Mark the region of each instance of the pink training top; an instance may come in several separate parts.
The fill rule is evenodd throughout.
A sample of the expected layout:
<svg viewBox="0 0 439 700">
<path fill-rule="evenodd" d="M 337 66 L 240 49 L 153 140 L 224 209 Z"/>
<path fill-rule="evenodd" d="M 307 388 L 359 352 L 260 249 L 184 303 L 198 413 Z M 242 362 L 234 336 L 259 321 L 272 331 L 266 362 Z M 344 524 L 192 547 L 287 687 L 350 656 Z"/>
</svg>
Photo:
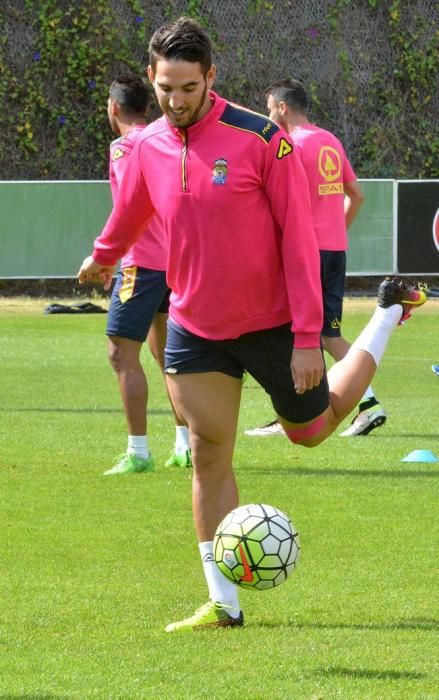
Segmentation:
<svg viewBox="0 0 439 700">
<path fill-rule="evenodd" d="M 268 118 L 232 104 L 211 91 L 212 107 L 204 118 L 184 130 L 174 127 L 163 117 L 149 125 L 139 137 L 128 164 L 113 211 L 102 233 L 95 241 L 94 259 L 101 264 L 114 264 L 133 242 L 156 210 L 162 219 L 169 252 L 167 274 L 167 281 L 172 290 L 170 316 L 191 332 L 210 339 L 234 338 L 248 332 L 274 327 L 292 321 L 296 348 L 319 347 L 322 324 L 322 302 L 319 253 L 311 215 L 306 175 L 287 134 Z"/>
<path fill-rule="evenodd" d="M 167 253 L 164 243 L 163 228 L 158 217 L 154 216 L 148 227 L 124 256 L 121 261 L 121 268 L 136 266 L 161 271 L 166 269 Z M 134 145 L 145 127 L 141 125 L 136 125 L 128 133 L 112 142 L 110 146 L 109 176 L 113 202 L 115 204 L 120 183 Z"/>
<path fill-rule="evenodd" d="M 290 135 L 301 158 L 308 178 L 310 191 L 311 205 L 317 238 L 320 250 L 343 251 L 348 249 L 348 241 L 344 209 L 344 183 L 356 181 L 356 176 L 351 166 L 341 143 L 332 133 L 313 124 L 309 123 L 294 128 Z"/>
</svg>

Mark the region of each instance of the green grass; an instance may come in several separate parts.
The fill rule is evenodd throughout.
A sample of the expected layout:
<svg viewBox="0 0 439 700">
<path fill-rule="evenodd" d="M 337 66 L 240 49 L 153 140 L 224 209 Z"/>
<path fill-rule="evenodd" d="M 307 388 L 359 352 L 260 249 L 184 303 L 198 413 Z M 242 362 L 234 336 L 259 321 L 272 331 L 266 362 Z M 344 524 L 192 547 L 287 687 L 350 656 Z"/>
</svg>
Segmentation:
<svg viewBox="0 0 439 700">
<path fill-rule="evenodd" d="M 438 413 L 439 381 L 429 366 L 439 360 L 439 303 L 433 301 L 394 335 L 374 386 L 389 414 L 387 425 L 367 438 L 347 440 L 334 436 L 313 451 L 291 446 L 283 437 L 249 438 L 242 431 L 271 418 L 270 402 L 251 380 L 244 387 L 235 465 L 242 502 L 269 502 L 290 514 L 301 535 L 302 559 L 291 579 L 275 591 L 240 594 L 247 625 L 241 630 L 206 632 L 184 636 L 164 634 L 165 624 L 193 612 L 207 597 L 191 521 L 190 472 L 161 467 L 172 448 L 174 431 L 161 379 L 146 350 L 143 357 L 150 377 L 150 441 L 158 467 L 156 474 L 107 479 L 100 476 L 127 442 L 115 377 L 106 361 L 105 316 L 43 316 L 44 303 L 21 300 L 0 304 L 0 395 L 0 698 L 121 698 L 246 700 L 423 699 L 439 698 L 438 519 L 438 464 L 401 463 L 401 458 L 416 448 L 432 449 L 439 456 Z M 369 317 L 371 302 L 359 301 L 347 305 L 344 334 L 352 339 Z"/>
</svg>

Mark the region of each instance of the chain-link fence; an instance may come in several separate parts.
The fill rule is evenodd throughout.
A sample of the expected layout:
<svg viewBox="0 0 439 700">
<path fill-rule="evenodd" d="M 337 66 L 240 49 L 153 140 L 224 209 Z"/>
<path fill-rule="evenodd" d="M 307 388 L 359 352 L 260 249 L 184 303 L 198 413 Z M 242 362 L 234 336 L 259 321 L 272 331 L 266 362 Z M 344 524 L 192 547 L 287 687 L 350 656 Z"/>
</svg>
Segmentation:
<svg viewBox="0 0 439 700">
<path fill-rule="evenodd" d="M 7 0 L 2 10 L 4 37 L 2 62 L 16 80 L 28 79 L 30 56 L 37 63 L 43 25 L 35 24 L 31 10 L 44 6 L 50 32 L 50 8 L 66 13 L 53 26 L 54 34 L 82 8 L 87 10 L 90 21 L 77 38 L 88 46 L 93 39 L 101 46 L 106 37 L 92 35 L 93 15 L 105 14 L 105 26 L 111 34 L 108 49 L 111 55 L 104 65 L 91 66 L 87 81 L 69 87 L 75 111 L 68 124 L 81 128 L 87 157 L 79 151 L 80 138 L 73 138 L 74 152 L 60 148 L 59 131 L 65 106 L 65 95 L 61 99 L 57 81 L 41 86 L 50 96 L 50 109 L 42 103 L 41 114 L 21 114 L 19 104 L 4 91 L 4 109 L 15 118 L 5 126 L 13 131 L 25 120 L 22 132 L 14 132 L 5 151 L 5 129 L 0 153 L 4 178 L 40 177 L 100 177 L 107 173 L 103 145 L 110 139 L 104 109 L 90 93 L 90 85 L 103 85 L 102 96 L 117 72 L 127 66 L 118 42 L 123 39 L 132 65 L 146 67 L 148 40 L 153 30 L 169 19 L 188 13 L 200 20 L 212 37 L 218 73 L 216 88 L 223 96 L 265 113 L 264 91 L 272 81 L 286 77 L 300 77 L 308 87 L 313 99 L 311 118 L 340 136 L 360 176 L 411 177 L 434 174 L 433 158 L 439 153 L 437 138 L 439 102 L 437 66 L 439 4 L 433 0 L 273 0 L 241 0 L 149 2 L 145 0 L 110 0 L 106 3 L 59 1 Z M 33 150 L 28 143 L 29 157 L 23 158 L 24 147 L 19 137 L 29 133 L 31 127 L 37 135 L 38 148 Z M 58 65 L 51 63 L 52 74 L 60 81 L 69 54 L 65 50 Z M 54 135 L 50 123 L 58 99 L 61 103 Z M 59 155 L 59 170 L 48 157 L 51 149 Z M 84 127 L 93 123 L 96 143 Z M 72 45 L 72 54 L 77 55 L 77 48 Z M 100 113 L 98 122 L 92 111 Z M 46 169 L 41 166 L 45 157 Z"/>
</svg>

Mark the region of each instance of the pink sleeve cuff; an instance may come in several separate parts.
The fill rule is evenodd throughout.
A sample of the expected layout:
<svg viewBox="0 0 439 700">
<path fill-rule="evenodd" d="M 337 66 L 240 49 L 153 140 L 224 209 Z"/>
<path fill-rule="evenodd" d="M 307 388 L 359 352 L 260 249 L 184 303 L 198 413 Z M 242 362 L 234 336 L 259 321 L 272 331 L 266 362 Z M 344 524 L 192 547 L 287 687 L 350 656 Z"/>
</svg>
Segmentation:
<svg viewBox="0 0 439 700">
<path fill-rule="evenodd" d="M 98 264 L 112 266 L 117 264 L 117 260 L 115 260 L 109 256 L 108 256 L 102 251 L 101 250 L 97 251 L 95 250 L 92 255 L 93 260 Z"/>
<path fill-rule="evenodd" d="M 320 346 L 321 341 L 319 333 L 294 333 L 294 348 L 301 349 L 305 349 L 321 347 Z"/>
</svg>

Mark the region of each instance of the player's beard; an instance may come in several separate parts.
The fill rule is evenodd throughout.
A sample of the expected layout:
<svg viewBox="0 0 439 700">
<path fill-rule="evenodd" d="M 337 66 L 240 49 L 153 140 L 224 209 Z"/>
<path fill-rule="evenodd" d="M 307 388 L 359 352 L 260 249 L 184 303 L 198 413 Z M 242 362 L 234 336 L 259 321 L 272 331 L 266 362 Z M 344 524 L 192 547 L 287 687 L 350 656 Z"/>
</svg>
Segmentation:
<svg viewBox="0 0 439 700">
<path fill-rule="evenodd" d="M 180 129 L 185 129 L 189 127 L 195 123 L 198 119 L 199 114 L 204 104 L 208 88 L 206 81 L 203 92 L 198 105 L 192 115 L 190 119 L 186 122 L 182 124 L 175 123 L 175 126 Z"/>
<path fill-rule="evenodd" d="M 190 121 L 186 126 L 185 128 L 189 127 L 190 126 L 196 122 L 198 118 L 198 116 L 204 104 L 207 92 L 207 82 L 205 82 L 205 86 L 199 104 L 192 117 Z"/>
</svg>

